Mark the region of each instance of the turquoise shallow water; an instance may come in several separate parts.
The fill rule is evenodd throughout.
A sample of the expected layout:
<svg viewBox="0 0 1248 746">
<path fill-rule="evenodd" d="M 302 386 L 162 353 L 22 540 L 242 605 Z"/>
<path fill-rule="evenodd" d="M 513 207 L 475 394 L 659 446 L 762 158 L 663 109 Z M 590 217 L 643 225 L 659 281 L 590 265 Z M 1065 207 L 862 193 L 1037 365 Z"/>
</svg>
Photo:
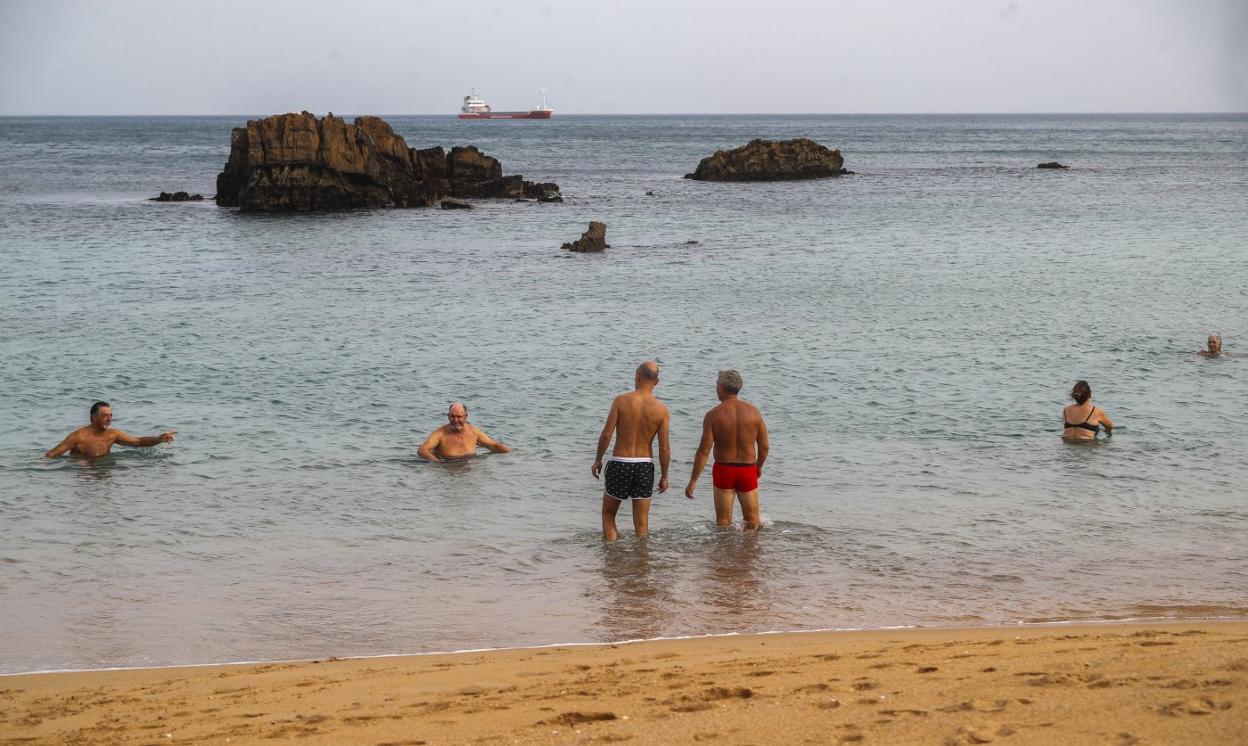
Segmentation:
<svg viewBox="0 0 1248 746">
<path fill-rule="evenodd" d="M 490 201 L 471 211 L 407 210 L 307 216 L 250 216 L 204 204 L 148 203 L 159 190 L 212 192 L 237 118 L 0 118 L 0 418 L 0 671 L 390 653 L 740 631 L 1248 614 L 1248 393 L 1248 255 L 1248 115 L 1219 116 L 560 117 L 550 122 L 459 122 L 450 118 L 388 117 L 411 146 L 476 144 L 528 179 L 559 182 L 568 200 L 559 206 Z M 603 546 L 598 537 L 599 487 L 588 470 L 607 405 L 647 356 L 663 361 L 661 395 L 673 409 L 673 490 L 654 501 L 651 542 Z M 714 403 L 714 370 L 735 366 L 770 423 L 773 449 L 761 490 L 766 530 L 753 537 L 714 528 L 707 476 L 697 501 L 682 497 L 703 411 Z M 703 155 L 756 137 L 808 136 L 844 151 L 854 177 L 803 183 L 728 185 L 681 180 Z M 178 429 L 177 443 L 85 463 L 41 460 L 99 397 L 114 402 L 117 426 L 138 435 Z M 420 464 L 413 452 L 454 398 L 469 402 L 472 421 L 517 450 L 446 467 Z M 1123 429 L 1108 443 L 1070 447 L 1057 438 L 1066 391 L 1080 377 Z M 611 250 L 600 256 L 560 253 L 592 218 L 606 221 Z M 1204 361 L 1193 354 L 1213 330 L 1238 357 Z M 1036 171 L 1036 162 L 1069 162 L 1067 172 Z"/>
</svg>

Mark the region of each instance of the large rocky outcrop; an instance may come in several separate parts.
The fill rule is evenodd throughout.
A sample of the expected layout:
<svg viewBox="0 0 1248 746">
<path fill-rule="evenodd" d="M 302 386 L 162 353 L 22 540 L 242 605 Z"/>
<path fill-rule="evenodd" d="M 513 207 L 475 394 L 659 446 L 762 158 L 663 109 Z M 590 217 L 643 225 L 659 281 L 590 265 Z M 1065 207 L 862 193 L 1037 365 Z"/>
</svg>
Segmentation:
<svg viewBox="0 0 1248 746">
<path fill-rule="evenodd" d="M 730 150 L 721 150 L 700 162 L 694 173 L 686 174 L 685 178 L 710 181 L 763 181 L 809 179 L 836 176 L 847 173 L 840 150 L 831 150 L 805 137 L 777 142 L 757 138 L 746 145 Z"/>
<path fill-rule="evenodd" d="M 519 197 L 542 198 L 559 194 L 557 185 L 526 182 L 519 176 L 503 177 L 500 162 L 472 147 L 413 149 L 380 117 L 357 117 L 352 125 L 331 114 L 319 119 L 306 111 L 249 120 L 246 127 L 233 129 L 229 159 L 217 179 L 216 203 L 249 211 L 306 211 L 377 207 L 435 206 L 444 197 Z"/>
</svg>

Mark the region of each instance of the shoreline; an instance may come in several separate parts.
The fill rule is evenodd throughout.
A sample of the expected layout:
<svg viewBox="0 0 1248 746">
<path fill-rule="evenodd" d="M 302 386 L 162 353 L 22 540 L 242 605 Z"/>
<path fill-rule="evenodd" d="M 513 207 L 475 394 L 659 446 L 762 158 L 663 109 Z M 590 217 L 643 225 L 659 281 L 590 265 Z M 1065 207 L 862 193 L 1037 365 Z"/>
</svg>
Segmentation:
<svg viewBox="0 0 1248 746">
<path fill-rule="evenodd" d="M 671 642 L 756 636 L 937 630 L 959 631 L 1028 629 L 1033 628 L 1061 628 L 1069 626 L 1087 627 L 1186 624 L 1248 623 L 1248 616 L 1210 616 L 1206 617 L 1137 617 L 1117 619 L 1086 619 L 968 625 L 903 625 L 876 627 L 825 628 L 712 633 L 666 637 L 640 638 L 610 641 L 583 641 L 416 652 L 401 652 L 304 658 L 247 660 L 136 666 L 123 665 L 88 668 L 43 669 L 5 673 L 0 671 L 0 680 L 10 677 L 107 672 L 153 671 L 252 665 L 259 666 L 316 663 L 331 659 L 338 661 L 360 661 L 520 651 L 533 651 L 556 648 L 585 648 L 634 645 L 656 642 Z"/>
<path fill-rule="evenodd" d="M 96 744 L 131 739 L 249 743 L 296 736 L 308 742 L 455 743 L 480 739 L 513 742 L 652 740 L 685 744 L 710 739 L 732 743 L 783 741 L 914 743 L 1233 743 L 1248 727 L 1248 620 L 1164 621 L 784 632 L 307 661 L 7 675 L 0 688 L 0 743 L 28 739 Z"/>
</svg>

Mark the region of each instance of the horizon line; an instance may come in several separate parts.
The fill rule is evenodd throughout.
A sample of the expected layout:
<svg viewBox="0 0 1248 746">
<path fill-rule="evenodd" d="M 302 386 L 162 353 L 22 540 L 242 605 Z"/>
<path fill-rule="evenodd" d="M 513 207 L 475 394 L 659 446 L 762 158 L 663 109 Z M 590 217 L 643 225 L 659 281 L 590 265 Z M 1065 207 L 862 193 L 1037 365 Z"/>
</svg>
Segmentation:
<svg viewBox="0 0 1248 746">
<path fill-rule="evenodd" d="M 822 112 L 628 112 L 594 113 L 579 112 L 558 114 L 562 117 L 701 117 L 752 116 L 1020 116 L 1107 116 L 1248 115 L 1248 111 L 1217 110 L 1201 111 L 1090 111 L 936 111 Z M 301 113 L 305 110 L 278 112 L 268 114 L 231 112 L 221 113 L 0 113 L 0 118 L 44 118 L 63 117 L 68 118 L 207 117 L 239 117 L 272 116 L 288 113 Z M 456 113 L 387 112 L 381 113 L 348 112 L 334 116 L 424 117 L 459 118 Z M 321 115 L 335 113 L 326 109 Z"/>
</svg>

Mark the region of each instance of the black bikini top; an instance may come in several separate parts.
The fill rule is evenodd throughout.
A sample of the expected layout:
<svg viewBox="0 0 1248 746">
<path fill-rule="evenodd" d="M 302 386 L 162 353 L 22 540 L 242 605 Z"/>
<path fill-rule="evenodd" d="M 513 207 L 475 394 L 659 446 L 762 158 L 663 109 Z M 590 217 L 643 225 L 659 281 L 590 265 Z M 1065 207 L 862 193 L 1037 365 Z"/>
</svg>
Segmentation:
<svg viewBox="0 0 1248 746">
<path fill-rule="evenodd" d="M 1100 425 L 1089 424 L 1089 421 L 1095 412 L 1097 407 L 1093 406 L 1084 422 L 1080 423 L 1072 423 L 1065 419 L 1065 415 L 1063 417 L 1065 428 L 1080 428 L 1088 430 L 1095 434 L 1099 432 Z"/>
</svg>

